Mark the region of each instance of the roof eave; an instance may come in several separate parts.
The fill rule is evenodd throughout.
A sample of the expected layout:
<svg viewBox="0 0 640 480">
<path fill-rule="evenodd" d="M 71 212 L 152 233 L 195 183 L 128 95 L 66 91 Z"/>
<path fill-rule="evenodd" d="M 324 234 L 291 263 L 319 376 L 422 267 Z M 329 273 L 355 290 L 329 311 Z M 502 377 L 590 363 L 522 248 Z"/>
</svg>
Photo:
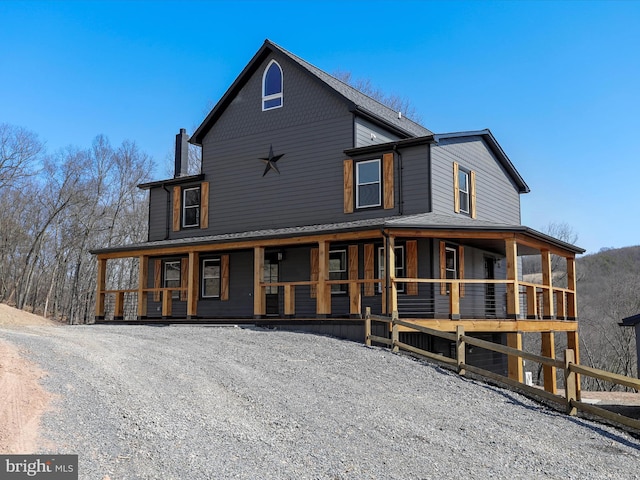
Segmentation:
<svg viewBox="0 0 640 480">
<path fill-rule="evenodd" d="M 475 136 L 481 136 L 487 143 L 502 165 L 512 177 L 518 188 L 519 193 L 529 193 L 531 190 L 506 154 L 489 129 L 482 129 L 484 130 L 457 132 L 442 134 L 436 134 L 435 137 L 437 143 L 440 139 L 461 138 Z"/>
</svg>

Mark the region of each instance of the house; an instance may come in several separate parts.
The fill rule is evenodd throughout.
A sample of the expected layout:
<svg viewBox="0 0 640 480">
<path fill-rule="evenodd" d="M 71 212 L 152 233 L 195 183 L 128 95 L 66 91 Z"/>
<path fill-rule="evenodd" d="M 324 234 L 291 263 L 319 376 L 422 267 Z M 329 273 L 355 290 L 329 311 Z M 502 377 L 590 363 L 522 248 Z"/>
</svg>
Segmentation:
<svg viewBox="0 0 640 480">
<path fill-rule="evenodd" d="M 578 347 L 575 255 L 584 250 L 521 225 L 520 196 L 530 189 L 489 130 L 436 134 L 356 90 L 268 40 L 267 39 L 191 137 L 182 129 L 176 140 L 176 169 L 174 178 L 139 185 L 149 192 L 149 242 L 94 250 L 98 264 L 96 321 L 123 319 L 125 302 L 135 304 L 136 320 L 243 321 L 307 327 L 342 336 L 362 336 L 362 314 L 367 306 L 376 314 L 398 314 L 432 328 L 450 331 L 463 324 L 467 332 L 519 347 L 523 332 L 541 332 L 546 350 L 553 351 L 554 332 L 566 332 L 570 347 Z M 111 290 L 106 282 L 109 263 L 122 257 L 139 260 L 139 285 L 132 291 Z M 540 285 L 523 281 L 519 269 L 519 256 L 540 254 L 544 273 Z M 189 142 L 202 147 L 202 174 L 189 176 L 183 171 Z M 550 255 L 565 257 L 568 288 L 557 288 L 552 282 Z M 406 331 L 406 339 L 425 343 L 428 348 L 448 356 L 452 345 Z M 512 375 L 522 377 L 522 363 L 508 365 Z M 497 363 L 495 357 L 476 360 Z"/>
<path fill-rule="evenodd" d="M 637 361 L 637 365 L 640 366 L 640 313 L 632 316 L 624 318 L 622 320 L 618 325 L 622 327 L 633 327 L 635 330 Z M 640 378 L 640 367 L 638 370 L 638 378 Z"/>
</svg>

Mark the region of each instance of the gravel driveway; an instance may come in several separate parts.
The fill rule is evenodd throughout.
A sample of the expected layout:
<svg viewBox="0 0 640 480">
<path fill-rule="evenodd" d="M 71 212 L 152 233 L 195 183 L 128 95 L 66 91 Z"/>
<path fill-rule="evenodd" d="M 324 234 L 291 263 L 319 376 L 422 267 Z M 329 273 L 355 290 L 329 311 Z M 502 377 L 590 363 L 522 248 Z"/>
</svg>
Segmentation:
<svg viewBox="0 0 640 480">
<path fill-rule="evenodd" d="M 459 377 L 449 371 L 377 348 L 315 335 L 232 327 L 75 326 L 71 327 L 32 327 L 21 331 L 0 329 L 0 336 L 21 347 L 28 357 L 50 373 L 43 381 L 45 388 L 58 395 L 53 410 L 44 416 L 43 433 L 48 443 L 41 453 L 79 453 L 81 479 L 90 479 L 274 479 L 457 479 L 462 477 L 508 479 L 571 479 L 640 478 L 640 442 L 618 430 L 550 411 L 521 396 Z"/>
</svg>

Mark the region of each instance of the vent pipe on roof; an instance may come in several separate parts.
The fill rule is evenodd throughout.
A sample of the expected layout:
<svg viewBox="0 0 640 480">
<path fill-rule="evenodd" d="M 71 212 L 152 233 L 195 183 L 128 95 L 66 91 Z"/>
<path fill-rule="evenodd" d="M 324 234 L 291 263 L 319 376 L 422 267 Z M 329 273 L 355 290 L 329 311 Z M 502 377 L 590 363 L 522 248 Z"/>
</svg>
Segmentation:
<svg viewBox="0 0 640 480">
<path fill-rule="evenodd" d="M 398 111 L 398 119 L 402 119 L 402 115 L 401 111 Z"/>
<path fill-rule="evenodd" d="M 175 157 L 175 163 L 174 178 L 177 178 L 188 175 L 188 160 L 189 148 L 188 143 L 190 136 L 186 133 L 186 129 L 182 128 L 176 136 Z"/>
</svg>

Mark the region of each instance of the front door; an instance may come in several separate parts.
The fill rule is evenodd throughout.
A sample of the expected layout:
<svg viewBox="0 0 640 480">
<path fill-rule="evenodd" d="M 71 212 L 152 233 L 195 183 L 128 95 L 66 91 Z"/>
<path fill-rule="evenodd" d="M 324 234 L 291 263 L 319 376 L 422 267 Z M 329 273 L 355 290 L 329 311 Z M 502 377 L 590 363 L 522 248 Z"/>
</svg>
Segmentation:
<svg viewBox="0 0 640 480">
<path fill-rule="evenodd" d="M 489 318 L 496 318 L 496 310 L 495 283 L 487 283 L 485 286 L 485 316 Z M 484 257 L 484 261 L 485 279 L 491 280 L 495 279 L 495 269 L 494 271 L 495 262 L 492 257 Z"/>
<path fill-rule="evenodd" d="M 279 286 L 268 286 L 265 288 L 266 292 L 266 315 L 277 316 L 280 314 L 279 308 Z M 264 282 L 268 283 L 279 282 L 279 265 L 277 260 L 273 259 L 265 258 L 264 267 Z"/>
</svg>

